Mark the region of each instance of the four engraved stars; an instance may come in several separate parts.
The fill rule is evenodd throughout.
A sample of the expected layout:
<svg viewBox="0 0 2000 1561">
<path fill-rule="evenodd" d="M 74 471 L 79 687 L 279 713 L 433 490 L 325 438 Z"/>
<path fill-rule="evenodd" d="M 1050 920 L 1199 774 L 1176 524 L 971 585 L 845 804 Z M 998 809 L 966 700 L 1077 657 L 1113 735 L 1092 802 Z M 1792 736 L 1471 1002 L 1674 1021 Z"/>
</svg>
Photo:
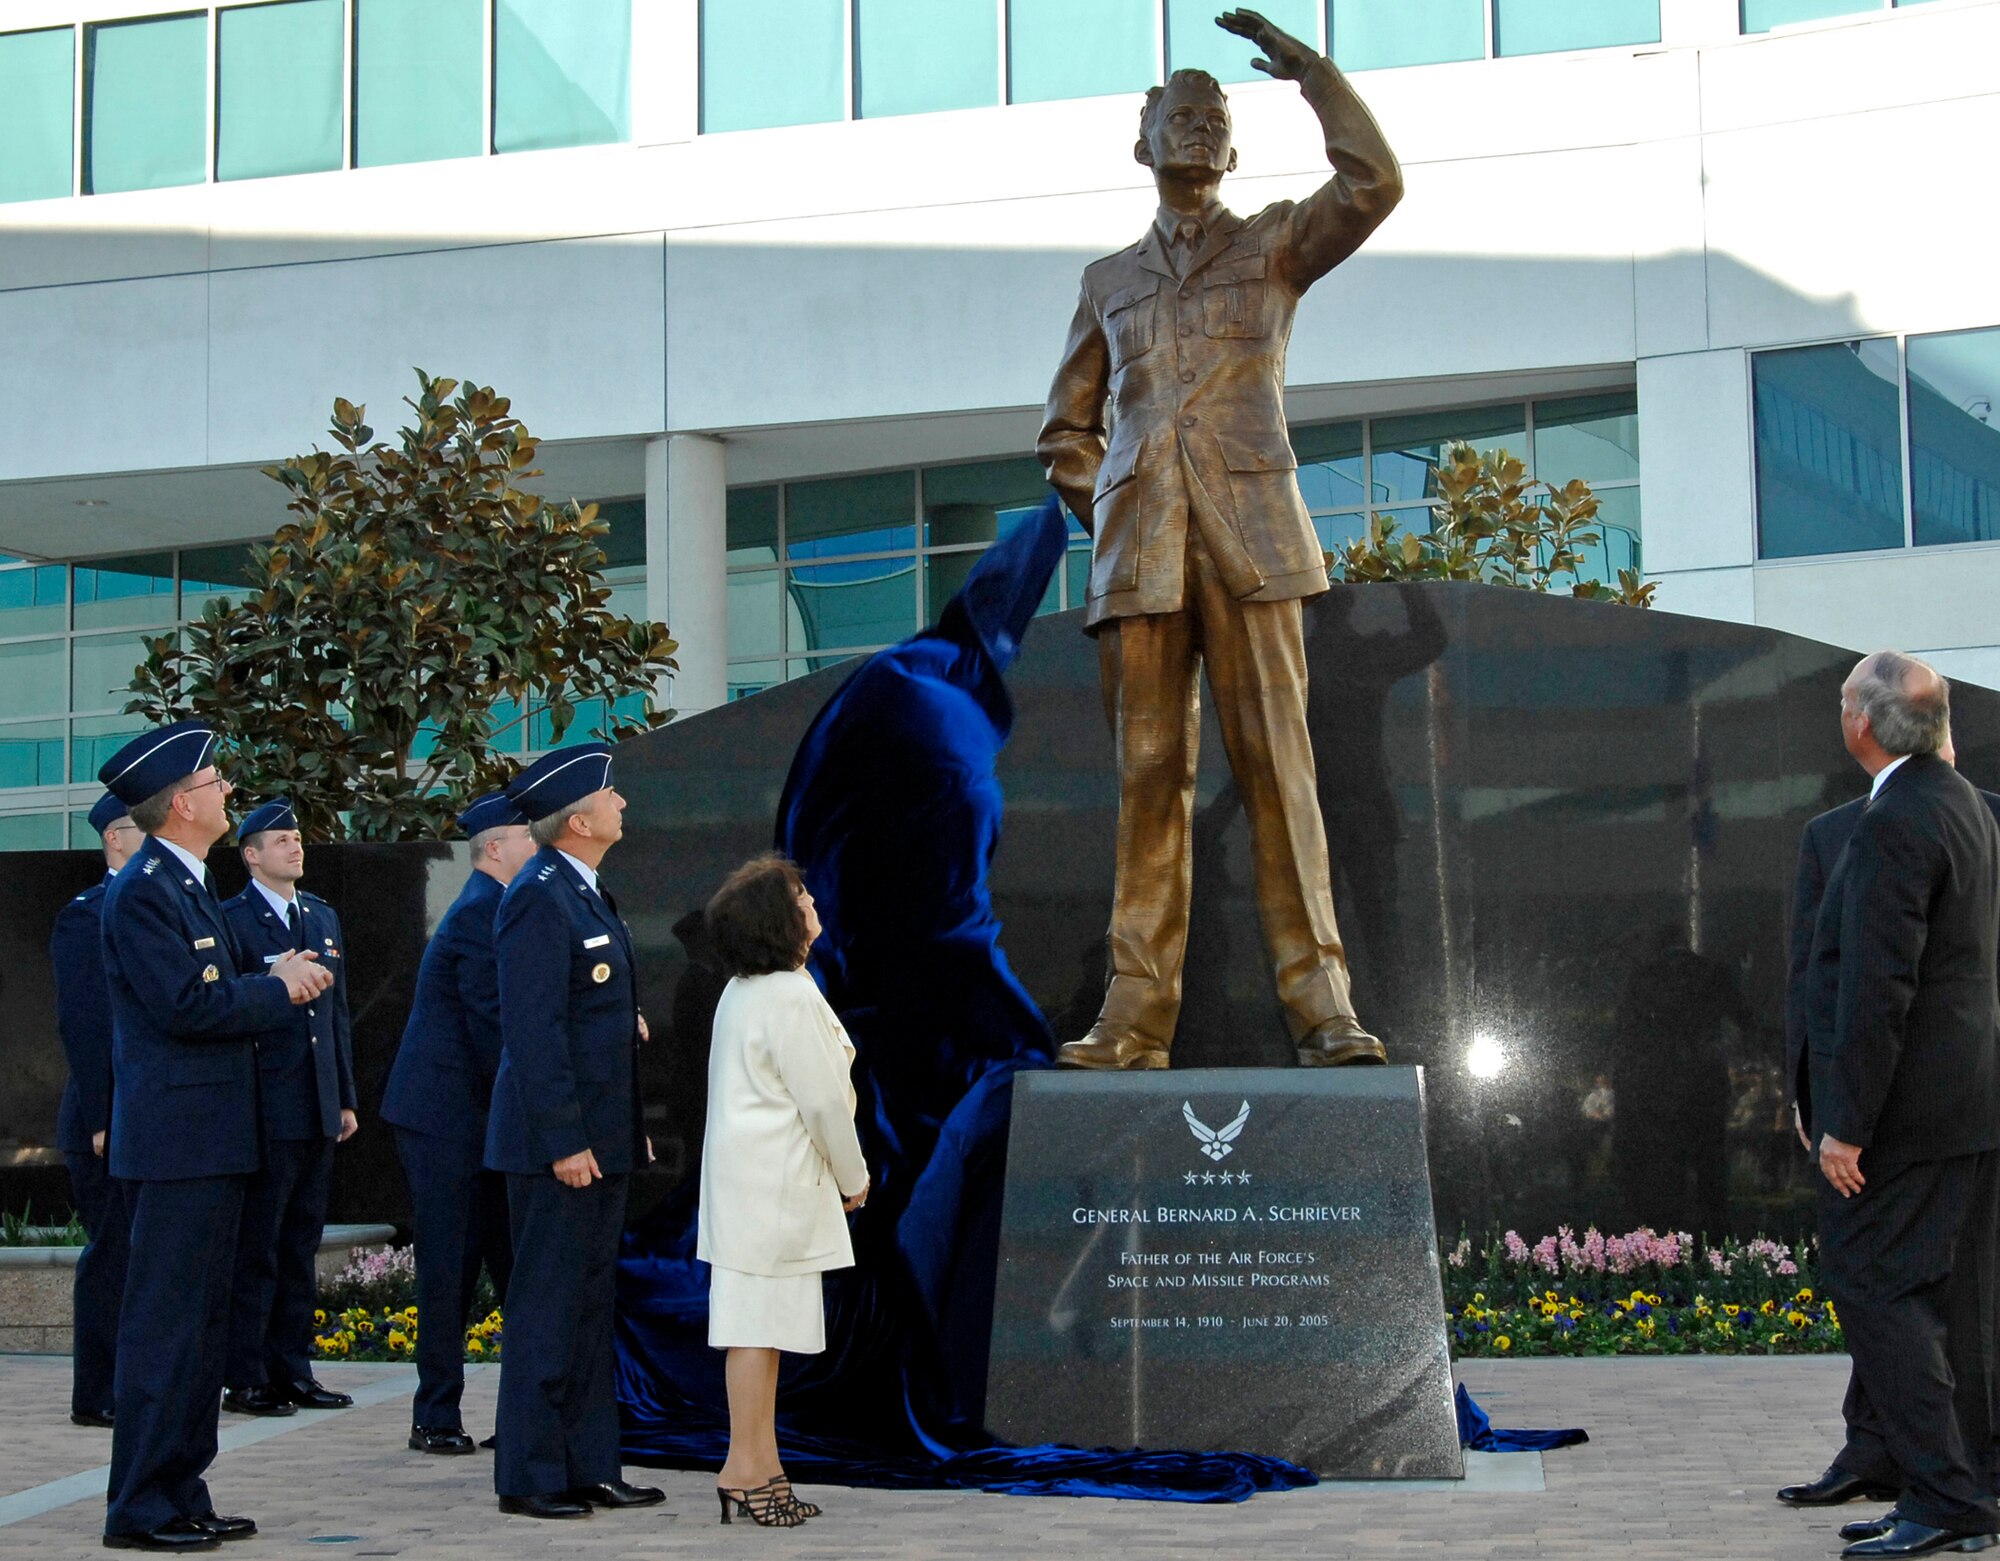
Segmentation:
<svg viewBox="0 0 2000 1561">
<path fill-rule="evenodd" d="M 1251 1172 L 1210 1171 L 1200 1172 L 1191 1170 L 1184 1173 L 1184 1184 L 1189 1186 L 1222 1184 L 1223 1185 L 1249 1185 L 1251 1181 Z"/>
</svg>

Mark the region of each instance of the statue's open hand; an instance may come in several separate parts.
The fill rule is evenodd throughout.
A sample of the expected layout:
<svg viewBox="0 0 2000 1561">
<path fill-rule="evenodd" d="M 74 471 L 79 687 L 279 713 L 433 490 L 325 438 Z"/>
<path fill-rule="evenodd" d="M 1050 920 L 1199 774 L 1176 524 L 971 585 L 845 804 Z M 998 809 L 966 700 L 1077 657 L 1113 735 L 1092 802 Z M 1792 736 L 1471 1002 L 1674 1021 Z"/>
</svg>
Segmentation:
<svg viewBox="0 0 2000 1561">
<path fill-rule="evenodd" d="M 1252 60 L 1253 67 L 1277 79 L 1299 81 L 1318 56 L 1310 47 L 1273 24 L 1254 10 L 1239 8 L 1216 17 L 1217 26 L 1248 40 L 1265 56 Z"/>
</svg>

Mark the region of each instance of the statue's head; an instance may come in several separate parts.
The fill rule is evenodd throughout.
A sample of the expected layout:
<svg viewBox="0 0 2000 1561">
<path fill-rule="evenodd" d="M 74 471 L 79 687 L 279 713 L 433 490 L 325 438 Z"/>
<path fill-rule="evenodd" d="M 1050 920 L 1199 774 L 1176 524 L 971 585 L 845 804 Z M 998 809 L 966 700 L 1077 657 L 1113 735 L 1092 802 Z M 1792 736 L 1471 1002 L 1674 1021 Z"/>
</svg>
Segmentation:
<svg viewBox="0 0 2000 1561">
<path fill-rule="evenodd" d="M 1164 85 L 1149 89 L 1141 115 L 1140 136 L 1134 148 L 1135 160 L 1161 174 L 1173 172 L 1219 176 L 1235 169 L 1237 161 L 1227 100 L 1220 83 L 1206 71 L 1183 69 L 1174 71 Z"/>
</svg>

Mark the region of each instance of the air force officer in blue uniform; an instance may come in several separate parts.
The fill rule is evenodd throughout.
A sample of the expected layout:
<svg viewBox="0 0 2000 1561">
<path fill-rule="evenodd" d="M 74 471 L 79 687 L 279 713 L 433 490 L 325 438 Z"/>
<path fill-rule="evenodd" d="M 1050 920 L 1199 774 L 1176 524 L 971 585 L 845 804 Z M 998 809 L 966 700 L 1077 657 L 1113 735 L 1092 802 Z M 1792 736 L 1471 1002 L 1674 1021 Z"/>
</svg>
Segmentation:
<svg viewBox="0 0 2000 1561">
<path fill-rule="evenodd" d="M 334 978 L 330 989 L 255 1036 L 262 1108 L 262 1167 L 248 1183 L 237 1245 L 223 1408 L 261 1416 L 350 1406 L 352 1396 L 325 1388 L 311 1375 L 310 1352 L 316 1301 L 316 1264 L 330 1191 L 334 1146 L 356 1132 L 357 1119 L 344 938 L 338 917 L 326 901 L 299 888 L 306 860 L 298 821 L 289 800 L 280 797 L 255 808 L 238 825 L 238 843 L 251 882 L 222 908 L 245 962 L 251 969 L 272 967 L 287 954 L 308 949 Z"/>
<path fill-rule="evenodd" d="M 495 918 L 504 890 L 535 850 L 526 815 L 502 792 L 475 801 L 457 820 L 470 841 L 474 872 L 431 936 L 418 972 L 414 1005 L 386 1086 L 381 1115 L 393 1126 L 413 1205 L 417 1272 L 418 1376 L 409 1446 L 433 1454 L 471 1454 L 476 1445 L 463 1429 L 460 1407 L 464 1383 L 463 1340 L 482 1261 L 491 1274 L 496 1293 L 505 1297 L 512 1264 L 504 1176 L 483 1167 L 489 1103 L 501 1056 L 499 978 L 494 940 Z"/>
<path fill-rule="evenodd" d="M 101 941 L 113 1022 L 114 1091 L 109 1145 L 110 1173 L 131 1185 L 133 1216 L 129 1269 L 119 1328 L 115 1418 L 104 1542 L 107 1547 L 162 1551 L 205 1550 L 256 1530 L 250 1519 L 218 1516 L 202 1476 L 215 1454 L 233 1256 L 246 1181 L 260 1166 L 256 1034 L 283 1023 L 293 1006 L 317 1001 L 333 976 L 308 953 L 289 953 L 267 967 L 245 966 L 207 880 L 203 857 L 230 829 L 225 804 L 231 788 L 213 766 L 214 734 L 198 722 L 182 722 L 138 737 L 105 763 L 98 777 L 127 807 L 147 838 L 105 891 Z"/>
<path fill-rule="evenodd" d="M 610 748 L 597 744 L 549 753 L 518 775 L 507 793 L 527 816 L 538 851 L 505 891 L 496 919 L 503 1049 L 489 1116 L 485 1163 L 506 1175 L 516 1262 L 506 1301 L 507 1332 L 499 1392 L 495 1484 L 501 1510 L 542 1518 L 585 1518 L 594 1508 L 650 1505 L 664 1493 L 622 1481 L 614 1382 L 613 1314 L 616 1262 L 630 1173 L 648 1158 L 637 1086 L 639 1023 L 633 942 L 597 875 L 602 858 L 621 836 L 624 801 L 612 787 Z"/>
<path fill-rule="evenodd" d="M 106 886 L 142 838 L 124 803 L 108 792 L 91 810 L 88 821 L 102 842 L 107 876 L 65 905 L 55 919 L 50 946 L 59 1032 L 69 1070 L 59 1109 L 56 1141 L 68 1168 L 74 1202 L 88 1239 L 76 1265 L 73 1295 L 73 1376 L 71 1420 L 78 1425 L 106 1427 L 112 1425 L 117 1326 L 127 1264 L 130 1218 L 124 1186 L 109 1174 L 106 1157 L 112 1102 L 112 1025 L 102 952 L 101 913 Z"/>
</svg>

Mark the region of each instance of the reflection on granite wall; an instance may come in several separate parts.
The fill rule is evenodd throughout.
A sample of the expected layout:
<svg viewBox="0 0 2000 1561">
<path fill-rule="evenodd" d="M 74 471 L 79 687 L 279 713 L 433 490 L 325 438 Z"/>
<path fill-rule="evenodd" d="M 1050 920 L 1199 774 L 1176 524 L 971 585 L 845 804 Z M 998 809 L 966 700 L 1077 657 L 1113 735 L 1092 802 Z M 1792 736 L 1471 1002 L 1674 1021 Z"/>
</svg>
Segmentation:
<svg viewBox="0 0 2000 1561">
<path fill-rule="evenodd" d="M 1514 1227 L 1533 1238 L 1557 1225 L 1791 1232 L 1809 1222 L 1810 1169 L 1789 1133 L 1779 1085 L 1786 922 L 1798 831 L 1809 816 L 1864 789 L 1838 738 L 1837 691 L 1853 653 L 1768 630 L 1468 585 L 1337 588 L 1308 609 L 1313 728 L 1339 904 L 1363 1017 L 1385 1036 L 1395 1060 L 1425 1065 L 1439 1229 Z M 660 1164 L 634 1202 L 636 1213 L 698 1163 L 708 1018 L 720 988 L 692 917 L 724 872 L 769 843 L 776 801 L 798 737 L 845 672 L 838 667 L 633 741 L 620 750 L 628 833 L 606 869 L 637 936 L 653 1042 L 644 1075 Z M 1002 768 L 1009 808 L 993 886 L 1011 960 L 1065 1039 L 1086 1029 L 1100 998 L 1116 793 L 1093 649 L 1072 614 L 1038 620 L 1010 680 L 1020 713 Z M 308 881 L 348 922 L 365 1131 L 338 1155 L 337 1217 L 402 1218 L 407 1207 L 388 1132 L 371 1114 L 399 1036 L 422 943 L 466 872 L 462 847 L 325 847 L 310 853 Z M 1205 715 L 1187 997 L 1175 1061 L 1188 1066 L 1292 1065 L 1256 927 L 1246 830 L 1211 717 Z M 0 1054 L 1 1209 L 67 1202 L 59 1161 L 46 1150 L 62 1076 L 44 950 L 53 909 L 93 875 L 75 853 L 13 856 L 0 895 L 0 988 L 10 1020 Z M 1981 785 L 2000 787 L 2000 693 L 1963 685 L 1954 694 L 1962 768 Z"/>
</svg>

